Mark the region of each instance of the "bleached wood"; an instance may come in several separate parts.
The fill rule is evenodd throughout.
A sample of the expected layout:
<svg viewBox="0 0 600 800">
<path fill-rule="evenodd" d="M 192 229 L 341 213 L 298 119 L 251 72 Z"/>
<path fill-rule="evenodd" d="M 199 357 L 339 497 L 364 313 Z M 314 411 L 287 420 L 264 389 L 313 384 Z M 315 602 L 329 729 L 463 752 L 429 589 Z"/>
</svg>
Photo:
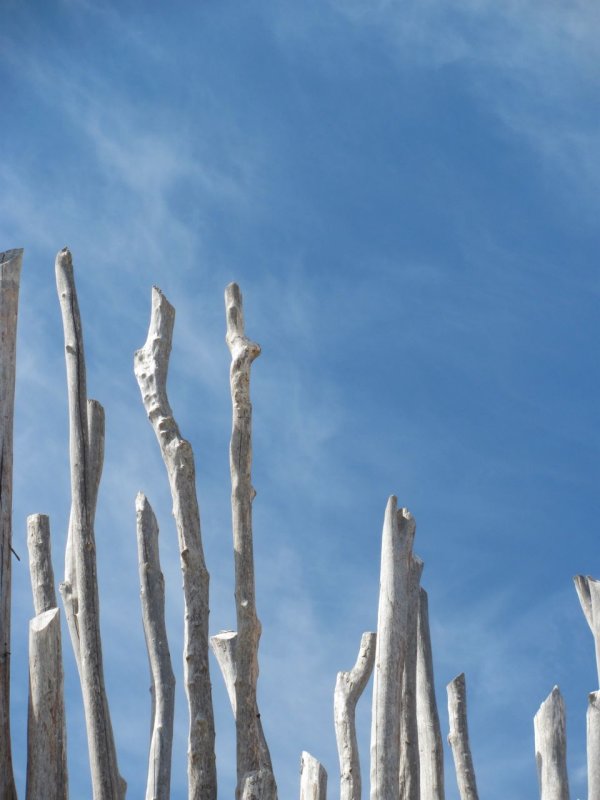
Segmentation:
<svg viewBox="0 0 600 800">
<path fill-rule="evenodd" d="M 300 800 L 326 800 L 327 790 L 327 775 L 326 771 L 319 761 L 307 752 L 303 751 L 301 759 Z"/>
<path fill-rule="evenodd" d="M 42 514 L 34 514 L 27 517 L 27 542 L 29 554 L 29 563 L 35 614 L 38 615 L 57 606 L 54 578 L 51 556 L 49 516 Z"/>
<path fill-rule="evenodd" d="M 406 652 L 408 608 L 409 571 L 412 560 L 412 548 L 415 532 L 415 521 L 407 509 L 398 509 L 396 496 L 390 496 L 385 512 L 382 539 L 380 585 L 373 695 L 371 735 L 371 800 L 385 800 L 399 797 L 400 733 L 401 683 Z"/>
<path fill-rule="evenodd" d="M 58 608 L 54 607 L 40 613 L 31 620 L 29 628 L 29 711 L 28 715 L 26 800 L 67 800 L 68 790 L 66 735 L 63 689 L 63 674 L 61 650 L 60 617 Z"/>
<path fill-rule="evenodd" d="M 402 800 L 420 800 L 420 769 L 416 702 L 417 632 L 419 601 L 419 584 L 423 568 L 423 561 L 413 555 L 409 570 L 406 653 L 402 678 L 400 728 L 400 746 L 399 795 Z"/>
<path fill-rule="evenodd" d="M 467 706 L 465 674 L 461 673 L 447 685 L 449 718 L 450 726 L 448 741 L 452 750 L 459 793 L 461 800 L 478 800 L 475 772 L 470 748 L 467 719 Z"/>
<path fill-rule="evenodd" d="M 569 791 L 566 760 L 566 723 L 564 702 L 559 689 L 556 685 L 540 707 L 534 718 L 534 732 L 536 760 L 541 800 L 569 800 Z M 592 800 L 593 794 L 588 796 Z"/>
<path fill-rule="evenodd" d="M 125 783 L 119 775 L 113 734 L 104 684 L 93 520 L 95 479 L 90 460 L 85 365 L 82 330 L 70 251 L 65 248 L 56 257 L 56 280 L 64 328 L 69 408 L 69 427 L 72 499 L 70 524 L 76 576 L 77 620 L 80 648 L 80 674 L 84 706 L 94 800 L 115 800 L 125 796 Z"/>
<path fill-rule="evenodd" d="M 0 800 L 17 800 L 13 773 L 10 726 L 10 628 L 11 604 L 13 448 L 13 431 L 17 317 L 23 249 L 14 249 L 0 253 Z"/>
<path fill-rule="evenodd" d="M 210 637 L 210 644 L 222 674 L 234 717 L 236 716 L 236 695 L 235 686 L 237 675 L 236 651 L 237 635 L 236 631 L 221 631 L 220 633 Z"/>
<path fill-rule="evenodd" d="M 272 771 L 270 755 L 260 728 L 257 699 L 258 651 L 261 627 L 256 610 L 252 518 L 252 502 L 256 494 L 251 479 L 252 451 L 252 407 L 250 399 L 250 373 L 252 363 L 260 353 L 260 347 L 245 335 L 242 296 L 238 284 L 232 283 L 225 289 L 225 301 L 227 328 L 226 339 L 231 355 L 230 382 L 233 413 L 230 458 L 232 518 L 235 570 L 235 592 L 237 627 L 236 654 L 236 722 L 237 796 L 242 798 L 245 775 L 259 772 L 267 774 Z M 277 797 L 275 782 L 268 779 L 268 774 L 263 783 L 262 800 L 273 800 Z"/>
<path fill-rule="evenodd" d="M 420 586 L 419 595 L 419 610 L 417 636 L 417 664 L 416 687 L 419 758 L 420 794 L 421 800 L 445 800 L 443 754 L 443 744 L 435 692 L 431 640 L 430 636 L 427 592 Z"/>
<path fill-rule="evenodd" d="M 152 728 L 146 796 L 146 800 L 168 800 L 170 794 L 172 742 L 173 738 L 175 680 L 171 662 L 165 622 L 165 600 L 164 579 L 160 565 L 158 539 L 159 529 L 154 513 L 146 497 L 140 492 L 136 499 L 137 539 L 141 592 L 142 616 L 152 678 L 152 695 L 153 699 Z"/>
<path fill-rule="evenodd" d="M 151 317 L 147 339 L 143 347 L 134 354 L 134 369 L 146 412 L 156 434 L 169 481 L 179 543 L 184 595 L 184 682 L 189 709 L 188 758 L 188 793 L 190 800 L 215 800 L 217 793 L 217 782 L 215 760 L 215 733 L 208 656 L 209 576 L 205 563 L 201 538 L 200 517 L 196 491 L 194 457 L 190 443 L 182 438 L 168 400 L 166 385 L 175 314 L 175 310 L 158 288 L 153 287 Z"/>
<path fill-rule="evenodd" d="M 589 694 L 586 719 L 587 737 L 587 764 L 588 786 L 588 800 L 600 800 L 600 690 Z"/>
<path fill-rule="evenodd" d="M 590 576 L 577 575 L 574 579 L 575 585 L 584 615 L 592 632 L 594 640 L 598 680 L 600 685 L 600 582 Z"/>
<path fill-rule="evenodd" d="M 358 656 L 355 664 L 351 670 L 338 672 L 334 693 L 334 720 L 340 768 L 340 800 L 361 800 L 362 788 L 359 753 L 356 730 L 355 712 L 357 703 L 365 688 L 372 673 L 375 660 L 376 640 L 376 632 L 367 632 L 362 634 Z"/>
</svg>

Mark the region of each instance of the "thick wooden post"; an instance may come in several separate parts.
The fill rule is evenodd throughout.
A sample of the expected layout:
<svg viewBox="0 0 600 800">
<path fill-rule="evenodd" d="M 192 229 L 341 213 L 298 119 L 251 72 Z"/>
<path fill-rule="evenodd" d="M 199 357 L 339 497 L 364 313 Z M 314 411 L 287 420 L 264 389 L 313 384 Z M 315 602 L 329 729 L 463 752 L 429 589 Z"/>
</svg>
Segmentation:
<svg viewBox="0 0 600 800">
<path fill-rule="evenodd" d="M 338 672 L 334 694 L 334 720 L 340 768 L 340 800 L 361 800 L 362 788 L 359 753 L 356 730 L 355 712 L 357 703 L 365 688 L 372 673 L 375 660 L 376 633 L 368 632 L 362 634 L 358 657 L 354 666 L 349 672 Z"/>
<path fill-rule="evenodd" d="M 459 792 L 461 800 L 478 800 L 478 795 L 474 767 L 470 747 L 467 720 L 467 705 L 465 676 L 462 672 L 447 685 L 449 718 L 450 722 L 450 728 L 448 739 L 453 755 Z"/>
<path fill-rule="evenodd" d="M 409 575 L 413 558 L 412 549 L 415 532 L 415 521 L 407 509 L 398 509 L 396 496 L 391 496 L 386 507 L 382 538 L 380 585 L 373 695 L 371 739 L 371 800 L 391 800 L 399 795 L 401 688 L 406 651 L 407 637 L 409 585 Z"/>
<path fill-rule="evenodd" d="M 119 775 L 113 734 L 104 684 L 93 519 L 95 501 L 94 482 L 95 478 L 90 459 L 85 363 L 81 322 L 74 279 L 72 257 L 66 247 L 56 257 L 56 278 L 64 328 L 69 408 L 71 481 L 72 498 L 70 524 L 76 577 L 77 611 L 77 623 L 80 653 L 80 674 L 85 713 L 94 800 L 117 800 L 124 797 L 126 785 Z"/>
<path fill-rule="evenodd" d="M 419 610 L 417 640 L 417 666 L 416 685 L 419 756 L 420 793 L 422 800 L 445 800 L 443 754 L 443 744 L 435 692 L 432 652 L 429 624 L 427 592 L 420 586 L 419 595 Z"/>
<path fill-rule="evenodd" d="M 260 353 L 260 346 L 246 337 L 241 292 L 234 282 L 225 289 L 225 299 L 227 330 L 226 339 L 231 355 L 230 380 L 233 415 L 230 449 L 231 497 L 235 571 L 235 594 L 237 623 L 235 692 L 236 706 L 237 797 L 243 799 L 253 797 L 250 785 L 255 783 L 260 772 L 261 800 L 275 800 L 277 793 L 270 756 L 261 728 L 257 702 L 258 654 L 261 627 L 256 610 L 252 518 L 252 502 L 256 494 L 251 479 L 252 451 L 252 407 L 250 399 L 250 373 L 252 363 Z"/>
<path fill-rule="evenodd" d="M 10 648 L 12 529 L 13 430 L 16 350 L 16 338 L 18 303 L 23 249 L 0 252 L 0 800 L 16 800 L 12 761 L 10 725 Z"/>
<path fill-rule="evenodd" d="M 326 771 L 320 762 L 306 751 L 303 751 L 301 758 L 300 800 L 326 800 L 327 790 L 327 775 Z"/>
<path fill-rule="evenodd" d="M 535 749 L 540 791 L 540 800 L 569 800 L 569 791 L 566 761 L 566 722 L 564 702 L 558 687 L 556 685 L 550 694 L 542 704 L 534 718 Z M 590 800 L 595 796 L 589 793 Z"/>
<path fill-rule="evenodd" d="M 179 543 L 184 595 L 184 681 L 189 710 L 188 757 L 188 800 L 217 800 L 217 782 L 215 758 L 215 732 L 208 656 L 209 576 L 205 563 L 201 537 L 200 517 L 196 491 L 194 457 L 190 443 L 182 438 L 168 400 L 166 385 L 175 314 L 175 310 L 158 288 L 153 287 L 151 317 L 147 339 L 143 347 L 134 354 L 134 369 L 146 412 L 155 432 L 168 476 Z"/>
</svg>

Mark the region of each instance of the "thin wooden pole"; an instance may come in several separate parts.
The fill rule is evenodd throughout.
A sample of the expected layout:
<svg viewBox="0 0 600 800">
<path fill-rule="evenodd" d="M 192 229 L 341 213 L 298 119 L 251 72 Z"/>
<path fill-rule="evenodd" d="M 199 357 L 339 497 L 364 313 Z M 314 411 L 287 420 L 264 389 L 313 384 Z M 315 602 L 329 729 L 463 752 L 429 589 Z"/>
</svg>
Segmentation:
<svg viewBox="0 0 600 800">
<path fill-rule="evenodd" d="M 450 731 L 448 737 L 448 741 L 452 749 L 459 792 L 461 800 L 478 800 L 478 795 L 474 767 L 470 747 L 467 720 L 467 704 L 465 674 L 461 673 L 447 685 L 449 718 L 450 722 Z"/>
<path fill-rule="evenodd" d="M 0 800 L 17 800 L 13 773 L 10 725 L 10 650 L 12 535 L 13 435 L 17 319 L 20 279 L 23 249 L 14 249 L 0 253 Z"/>
<path fill-rule="evenodd" d="M 564 702 L 559 689 L 556 685 L 540 707 L 534 718 L 535 751 L 540 791 L 540 800 L 569 800 L 569 790 L 566 761 L 566 722 Z M 595 796 L 589 794 L 590 800 Z"/>
<path fill-rule="evenodd" d="M 175 316 L 175 310 L 158 288 L 153 287 L 150 325 L 146 342 L 134 355 L 134 369 L 146 412 L 156 434 L 170 485 L 174 516 L 178 535 L 183 582 L 184 602 L 184 680 L 189 710 L 188 755 L 188 800 L 217 800 L 217 780 L 215 758 L 215 736 L 208 654 L 209 644 L 208 630 L 209 618 L 209 575 L 205 563 L 201 537 L 200 517 L 195 484 L 195 466 L 192 448 L 189 442 L 182 438 L 168 400 L 166 385 Z"/>
<path fill-rule="evenodd" d="M 301 758 L 300 800 L 326 800 L 327 792 L 327 775 L 326 771 L 320 762 L 306 751 L 303 751 Z"/>
</svg>

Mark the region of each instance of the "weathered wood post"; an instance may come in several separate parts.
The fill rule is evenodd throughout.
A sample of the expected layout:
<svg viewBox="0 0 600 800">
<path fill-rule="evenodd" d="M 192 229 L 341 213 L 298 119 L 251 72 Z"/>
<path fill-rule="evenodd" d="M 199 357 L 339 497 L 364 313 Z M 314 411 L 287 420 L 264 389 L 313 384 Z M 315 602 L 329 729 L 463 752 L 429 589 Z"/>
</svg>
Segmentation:
<svg viewBox="0 0 600 800">
<path fill-rule="evenodd" d="M 36 514 L 27 518 L 27 539 L 35 616 L 29 623 L 29 708 L 28 715 L 26 800 L 68 800 L 66 732 L 64 707 L 62 654 L 59 610 L 56 606 L 56 597 L 51 557 L 49 521 L 47 516 Z"/>
<path fill-rule="evenodd" d="M 575 586 L 585 618 L 592 632 L 594 640 L 598 680 L 600 686 L 600 582 L 590 576 L 578 575 L 574 577 Z"/>
<path fill-rule="evenodd" d="M 256 494 L 251 479 L 252 453 L 252 407 L 250 399 L 250 373 L 252 363 L 260 353 L 260 346 L 246 337 L 241 293 L 237 284 L 232 283 L 225 290 L 226 321 L 227 325 L 226 341 L 231 354 L 230 381 L 232 404 L 232 430 L 230 446 L 230 469 L 232 486 L 231 503 L 234 552 L 237 637 L 235 644 L 235 666 L 237 783 L 236 796 L 242 800 L 250 800 L 254 791 L 258 800 L 275 800 L 277 792 L 269 751 L 263 734 L 257 702 L 258 652 L 261 628 L 256 609 L 252 517 L 252 502 Z"/>
<path fill-rule="evenodd" d="M 159 530 L 155 515 L 146 497 L 140 492 L 136 499 L 137 537 L 143 625 L 151 672 L 152 686 L 152 727 L 146 795 L 146 800 L 168 800 L 170 793 L 172 743 L 173 735 L 175 682 L 170 656 L 165 619 L 165 602 L 164 579 L 160 565 L 158 541 Z"/>
<path fill-rule="evenodd" d="M 541 705 L 534 718 L 535 751 L 540 791 L 540 800 L 569 800 L 569 790 L 566 761 L 566 722 L 564 702 L 558 687 L 556 685 L 550 694 Z M 594 796 L 590 794 L 590 800 Z"/>
<path fill-rule="evenodd" d="M 362 785 L 355 716 L 356 705 L 365 688 L 372 673 L 375 660 L 376 632 L 365 632 L 361 638 L 359 652 L 355 665 L 349 672 L 338 672 L 334 692 L 334 720 L 340 768 L 340 800 L 361 800 L 362 792 Z"/>
<path fill-rule="evenodd" d="M 326 771 L 320 762 L 305 750 L 301 756 L 301 763 L 300 800 L 326 800 L 327 790 L 327 775 Z"/>
<path fill-rule="evenodd" d="M 179 543 L 184 595 L 184 680 L 189 710 L 188 756 L 188 800 L 217 800 L 217 782 L 215 758 L 215 735 L 208 653 L 209 645 L 209 574 L 206 567 L 202 545 L 200 520 L 195 481 L 195 466 L 193 453 L 190 443 L 182 438 L 169 403 L 166 386 L 175 315 L 175 310 L 158 288 L 153 286 L 151 316 L 147 339 L 143 347 L 134 354 L 134 369 L 146 412 L 157 438 L 169 481 Z"/>
<path fill-rule="evenodd" d="M 587 738 L 587 765 L 588 787 L 588 796 L 589 800 L 600 800 L 600 692 L 596 691 L 589 694 L 586 720 Z"/>
<path fill-rule="evenodd" d="M 465 676 L 462 672 L 447 685 L 450 728 L 448 739 L 453 755 L 458 786 L 461 800 L 478 800 L 478 795 L 474 767 L 470 747 L 467 720 L 467 705 Z"/>
<path fill-rule="evenodd" d="M 416 684 L 419 761 L 420 793 L 423 800 L 445 800 L 444 780 L 443 745 L 435 692 L 432 652 L 429 623 L 427 592 L 420 586 L 419 595 L 419 607 L 417 641 L 417 667 Z"/>
<path fill-rule="evenodd" d="M 75 569 L 77 602 L 77 625 L 79 642 L 80 674 L 86 723 L 94 800 L 117 800 L 125 795 L 126 784 L 119 775 L 113 733 L 104 684 L 99 612 L 99 601 L 96 573 L 95 539 L 93 526 L 94 486 L 95 477 L 90 460 L 85 362 L 82 329 L 74 278 L 71 253 L 66 248 L 58 253 L 56 260 L 56 279 L 64 329 L 69 411 L 69 428 L 72 496 L 70 526 Z"/>
<path fill-rule="evenodd" d="M 413 558 L 412 548 L 415 532 L 415 521 L 407 509 L 398 509 L 396 496 L 390 496 L 385 512 L 382 539 L 380 585 L 373 695 L 371 737 L 371 800 L 386 800 L 399 797 L 401 685 L 406 652 L 409 590 L 409 574 Z"/>
<path fill-rule="evenodd" d="M 18 302 L 23 249 L 14 249 L 0 253 L 0 800 L 17 800 L 13 772 L 11 746 L 10 721 L 10 649 L 12 530 L 13 430 L 16 351 L 16 338 Z"/>
</svg>

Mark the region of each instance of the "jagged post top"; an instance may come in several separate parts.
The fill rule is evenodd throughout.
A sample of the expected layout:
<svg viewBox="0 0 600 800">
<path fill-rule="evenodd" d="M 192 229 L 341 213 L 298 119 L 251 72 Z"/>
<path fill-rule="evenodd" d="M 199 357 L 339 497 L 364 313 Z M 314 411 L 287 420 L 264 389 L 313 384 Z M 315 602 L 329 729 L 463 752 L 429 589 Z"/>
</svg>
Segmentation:
<svg viewBox="0 0 600 800">
<path fill-rule="evenodd" d="M 574 578 L 574 582 L 584 615 L 592 631 L 594 630 L 593 618 L 592 585 L 595 590 L 600 589 L 600 581 L 590 576 L 576 575 Z"/>
<path fill-rule="evenodd" d="M 227 325 L 226 342 L 233 356 L 235 347 L 241 347 L 242 353 L 249 357 L 251 362 L 259 356 L 261 352 L 260 345 L 248 339 L 245 334 L 245 327 L 243 309 L 243 300 L 241 291 L 237 283 L 230 283 L 225 290 L 226 319 Z"/>
<path fill-rule="evenodd" d="M 9 276 L 19 278 L 22 262 L 23 248 L 16 248 L 1 252 L 0 253 L 0 274 L 3 280 Z M 12 276 L 10 271 L 11 267 L 14 272 Z"/>
<path fill-rule="evenodd" d="M 388 500 L 385 512 L 384 521 L 384 529 L 391 530 L 393 534 L 398 534 L 402 531 L 403 535 L 401 539 L 403 553 L 408 553 L 412 551 L 413 544 L 416 530 L 416 523 L 415 519 L 409 510 L 403 507 L 399 509 L 396 495 L 391 495 Z"/>
</svg>

